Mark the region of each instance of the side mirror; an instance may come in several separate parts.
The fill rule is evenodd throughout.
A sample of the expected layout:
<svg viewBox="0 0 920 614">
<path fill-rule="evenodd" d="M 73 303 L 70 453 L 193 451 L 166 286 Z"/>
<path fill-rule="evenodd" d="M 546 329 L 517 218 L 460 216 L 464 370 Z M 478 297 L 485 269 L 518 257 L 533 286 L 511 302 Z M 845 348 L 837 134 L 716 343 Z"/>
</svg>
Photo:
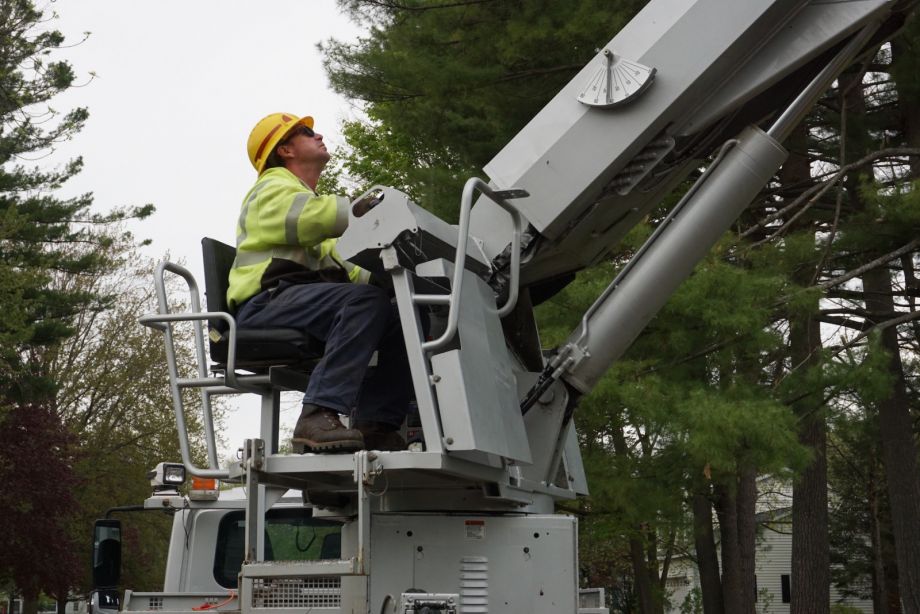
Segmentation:
<svg viewBox="0 0 920 614">
<path fill-rule="evenodd" d="M 121 522 L 117 520 L 105 519 L 95 521 L 94 530 L 92 567 L 93 571 L 93 589 L 111 589 L 117 587 L 120 579 L 121 553 Z"/>
</svg>

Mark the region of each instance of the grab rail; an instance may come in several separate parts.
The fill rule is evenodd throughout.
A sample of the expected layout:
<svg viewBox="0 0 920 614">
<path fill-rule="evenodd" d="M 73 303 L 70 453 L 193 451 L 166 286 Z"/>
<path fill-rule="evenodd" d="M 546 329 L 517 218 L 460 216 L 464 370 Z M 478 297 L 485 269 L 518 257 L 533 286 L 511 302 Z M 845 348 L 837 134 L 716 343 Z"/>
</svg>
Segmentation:
<svg viewBox="0 0 920 614">
<path fill-rule="evenodd" d="M 523 219 L 520 213 L 505 200 L 529 196 L 525 190 L 517 190 L 495 191 L 479 177 L 473 177 L 466 181 L 462 194 L 457 244 L 451 290 L 450 295 L 413 295 L 413 301 L 418 304 L 433 304 L 448 305 L 448 320 L 446 329 L 439 338 L 423 343 L 421 348 L 428 352 L 436 351 L 447 345 L 456 334 L 459 318 L 459 305 L 467 247 L 469 236 L 470 216 L 473 196 L 478 191 L 493 201 L 512 216 L 513 222 L 511 249 L 511 277 L 509 295 L 505 303 L 498 311 L 499 317 L 506 317 L 516 306 L 519 293 L 520 263 L 520 238 L 523 231 Z"/>
<path fill-rule="evenodd" d="M 192 274 L 182 266 L 163 260 L 157 267 L 154 278 L 159 313 L 142 315 L 139 319 L 140 324 L 163 332 L 165 337 L 166 356 L 183 464 L 191 474 L 199 477 L 225 479 L 229 476 L 229 471 L 218 469 L 215 431 L 211 403 L 211 394 L 224 392 L 213 385 L 213 378 L 209 378 L 205 349 L 203 327 L 199 324 L 193 325 L 198 375 L 197 379 L 180 378 L 178 369 L 172 328 L 170 323 L 184 321 L 198 322 L 215 318 L 223 319 L 229 326 L 228 354 L 225 381 L 232 388 L 239 384 L 234 371 L 235 355 L 236 325 L 232 317 L 224 312 L 201 312 L 198 286 Z M 191 457 L 189 436 L 185 416 L 181 390 L 188 387 L 198 387 L 200 391 L 209 468 L 197 467 Z M 170 313 L 165 278 L 166 271 L 184 278 L 189 291 L 191 312 L 181 313 Z"/>
</svg>

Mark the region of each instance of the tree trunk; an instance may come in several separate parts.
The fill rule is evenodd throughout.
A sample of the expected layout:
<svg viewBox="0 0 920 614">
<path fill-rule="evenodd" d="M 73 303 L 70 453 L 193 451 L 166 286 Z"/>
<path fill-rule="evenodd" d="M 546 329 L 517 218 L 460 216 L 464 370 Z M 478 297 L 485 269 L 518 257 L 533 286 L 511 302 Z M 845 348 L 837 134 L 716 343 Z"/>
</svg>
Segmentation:
<svg viewBox="0 0 920 614">
<path fill-rule="evenodd" d="M 830 610 L 830 564 L 828 524 L 827 466 L 826 455 L 826 426 L 823 417 L 802 421 L 800 429 L 800 442 L 811 447 L 815 458 L 794 485 L 793 498 L 793 532 L 792 545 L 790 614 L 828 614 Z"/>
<path fill-rule="evenodd" d="M 901 141 L 906 143 L 908 147 L 917 147 L 920 143 L 920 100 L 915 96 L 905 95 L 898 98 L 898 113 L 901 126 Z M 892 43 L 892 56 L 894 61 L 915 64 L 918 60 L 918 46 L 916 40 L 912 45 L 899 36 Z M 910 159 L 911 167 L 910 178 L 920 178 L 920 160 L 915 157 Z M 899 87 L 899 92 L 916 86 L 912 83 L 906 88 Z"/>
<path fill-rule="evenodd" d="M 39 600 L 37 594 L 29 596 L 22 594 L 22 610 L 21 614 L 38 614 Z"/>
<path fill-rule="evenodd" d="M 657 582 L 657 577 L 653 579 L 652 571 L 646 561 L 645 547 L 642 540 L 637 535 L 629 538 L 630 558 L 633 571 L 636 592 L 639 602 L 639 613 L 644 614 L 661 614 L 663 607 L 659 598 L 657 600 L 653 587 Z M 614 449 L 614 454 L 624 462 L 629 462 L 628 457 L 629 453 L 621 425 L 617 425 L 610 431 Z M 639 535 L 645 535 L 644 530 L 640 528 Z"/>
<path fill-rule="evenodd" d="M 741 559 L 738 542 L 737 512 L 735 495 L 729 492 L 727 488 L 721 485 L 716 487 L 716 507 L 721 540 L 720 544 L 722 557 L 722 584 L 723 604 L 726 612 L 744 614 L 743 604 L 741 570 Z"/>
<path fill-rule="evenodd" d="M 920 101 L 914 96 L 899 96 L 898 107 L 901 122 L 902 140 L 910 147 L 920 146 Z M 900 580 L 897 567 L 892 562 L 889 534 L 881 534 L 883 558 L 887 588 L 888 607 L 887 614 L 901 614 L 901 599 Z M 903 38 L 897 38 L 892 43 L 892 52 L 894 60 L 915 63 L 918 49 L 916 39 L 912 45 L 906 43 Z M 910 254 L 901 259 L 907 285 L 916 289 L 917 281 L 914 271 L 913 259 L 914 255 Z M 910 160 L 910 179 L 920 179 L 920 159 L 913 156 Z M 911 296 L 909 299 L 910 311 L 916 311 L 916 298 Z M 915 583 L 911 588 L 916 602 L 916 593 L 920 588 Z M 918 325 L 916 321 L 912 324 L 917 335 Z M 920 478 L 914 468 L 915 481 Z M 904 382 L 902 378 L 897 384 L 903 386 Z M 914 542 L 914 553 L 916 553 L 916 542 Z M 900 371 L 903 376 L 903 367 Z"/>
<path fill-rule="evenodd" d="M 639 602 L 639 612 L 642 614 L 656 614 L 655 601 L 653 592 L 651 579 L 645 563 L 645 557 L 643 545 L 640 539 L 636 538 L 629 539 L 631 561 L 635 578 L 636 590 Z"/>
<path fill-rule="evenodd" d="M 737 521 L 741 576 L 742 606 L 741 612 L 754 614 L 756 606 L 756 532 L 757 528 L 756 515 L 756 501 L 757 497 L 756 470 L 749 467 L 741 470 L 739 481 L 737 500 Z"/>
<path fill-rule="evenodd" d="M 894 561 L 893 546 L 890 535 L 882 529 L 889 528 L 890 523 L 882 509 L 882 494 L 877 472 L 873 469 L 867 488 L 867 495 L 869 518 L 870 540 L 872 552 L 872 566 L 873 610 L 874 614 L 901 614 L 900 600 L 898 588 L 896 562 Z M 868 460 L 876 467 L 875 457 Z"/>
<path fill-rule="evenodd" d="M 814 459 L 793 486 L 792 519 L 791 590 L 790 614 L 828 614 L 830 606 L 830 589 L 826 443 L 826 422 L 820 402 L 824 391 L 815 390 L 791 406 L 799 419 L 799 442 L 813 451 Z M 803 372 L 819 362 L 821 348 L 820 323 L 814 316 L 818 309 L 817 298 L 810 311 L 789 314 L 790 359 L 794 369 Z M 780 171 L 780 180 L 793 198 L 812 183 L 808 146 L 807 124 L 802 123 L 791 136 L 789 142 L 790 156 Z M 797 285 L 804 287 L 812 285 L 815 277 L 814 268 L 803 266 L 792 276 Z M 807 218 L 803 223 L 811 224 Z"/>
<path fill-rule="evenodd" d="M 790 614 L 828 614 L 830 610 L 830 567 L 826 445 L 827 433 L 823 408 L 815 404 L 813 397 L 807 397 L 793 406 L 800 419 L 799 441 L 811 449 L 814 455 L 813 460 L 794 484 L 792 510 L 791 592 Z M 793 364 L 805 366 L 815 362 L 821 348 L 820 323 L 808 315 L 791 318 L 790 323 L 791 355 Z"/>
<path fill-rule="evenodd" d="M 705 494 L 695 493 L 692 499 L 693 522 L 695 547 L 699 571 L 703 610 L 703 614 L 724 614 L 722 591 L 712 518 L 712 506 L 709 498 Z"/>
</svg>

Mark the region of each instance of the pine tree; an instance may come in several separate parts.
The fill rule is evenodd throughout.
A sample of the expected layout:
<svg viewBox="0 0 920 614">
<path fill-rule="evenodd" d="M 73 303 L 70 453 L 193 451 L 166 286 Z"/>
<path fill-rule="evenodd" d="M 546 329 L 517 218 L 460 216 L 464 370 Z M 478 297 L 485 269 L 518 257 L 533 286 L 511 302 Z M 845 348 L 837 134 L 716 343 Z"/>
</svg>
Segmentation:
<svg viewBox="0 0 920 614">
<path fill-rule="evenodd" d="M 73 159 L 58 170 L 42 170 L 31 163 L 51 151 L 56 143 L 69 139 L 81 129 L 89 113 L 82 107 L 60 115 L 49 106 L 50 98 L 72 86 L 76 74 L 67 61 L 53 59 L 64 40 L 59 31 L 37 27 L 46 16 L 28 0 L 10 0 L 0 4 L 0 241 L 0 276 L 5 288 L 0 306 L 5 316 L 0 326 L 0 396 L 8 401 L 47 399 L 52 395 L 53 383 L 32 368 L 31 358 L 69 334 L 68 318 L 82 308 L 102 305 L 106 299 L 81 292 L 52 291 L 46 286 L 52 271 L 76 275 L 106 267 L 105 248 L 111 239 L 95 229 L 130 215 L 147 216 L 151 207 L 102 215 L 90 213 L 91 194 L 60 200 L 52 193 L 82 169 L 82 159 Z"/>
<path fill-rule="evenodd" d="M 339 3 L 355 21 L 368 25 L 368 35 L 352 45 L 331 40 L 322 45 L 326 70 L 333 88 L 346 97 L 365 102 L 370 124 L 350 123 L 345 126 L 346 139 L 354 149 L 345 162 L 346 171 L 367 184 L 382 183 L 406 189 L 418 202 L 447 218 L 455 215 L 463 182 L 481 169 L 594 54 L 594 49 L 622 27 L 645 2 L 630 0 L 614 3 L 592 0 L 575 3 L 485 0 L 436 3 L 417 0 L 383 3 L 372 0 L 343 0 Z"/>
<path fill-rule="evenodd" d="M 78 510 L 62 490 L 74 486 L 76 456 L 71 435 L 58 419 L 55 406 L 56 383 L 49 373 L 47 356 L 73 332 L 72 320 L 79 312 L 105 308 L 113 297 L 85 291 L 81 286 L 55 287 L 50 281 L 56 276 L 80 276 L 105 270 L 109 265 L 106 249 L 116 237 L 107 228 L 112 221 L 150 214 L 152 206 L 98 215 L 90 211 L 92 200 L 89 194 L 67 199 L 58 198 L 54 192 L 82 168 L 79 157 L 54 170 L 42 170 L 35 163 L 80 130 L 88 115 L 83 107 L 60 115 L 48 105 L 54 96 L 72 86 L 76 75 L 67 60 L 56 59 L 65 37 L 47 25 L 50 17 L 30 0 L 6 0 L 0 4 L 0 281 L 4 290 L 0 295 L 0 425 L 5 434 L 0 452 L 0 467 L 17 474 L 3 477 L 6 483 L 27 474 L 33 478 L 27 488 L 11 489 L 0 501 L 0 517 L 6 526 L 24 527 L 15 541 L 5 546 L 0 561 L 0 578 L 14 578 L 25 598 L 25 614 L 36 611 L 38 591 L 60 595 L 76 584 L 80 569 L 76 547 L 67 532 Z M 44 461 L 35 465 L 36 454 Z"/>
</svg>

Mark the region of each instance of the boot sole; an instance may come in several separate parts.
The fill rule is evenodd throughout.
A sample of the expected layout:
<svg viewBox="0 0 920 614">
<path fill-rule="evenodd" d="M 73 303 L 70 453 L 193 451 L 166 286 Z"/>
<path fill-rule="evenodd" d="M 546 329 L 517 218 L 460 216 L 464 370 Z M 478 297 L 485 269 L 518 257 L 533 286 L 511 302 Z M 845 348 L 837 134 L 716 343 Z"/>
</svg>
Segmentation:
<svg viewBox="0 0 920 614">
<path fill-rule="evenodd" d="M 343 440 L 328 442 L 317 442 L 305 439 L 299 440 L 292 440 L 292 448 L 295 454 L 303 454 L 309 452 L 315 452 L 320 453 L 327 452 L 340 453 L 357 451 L 365 448 L 363 442 L 352 440 Z"/>
</svg>

